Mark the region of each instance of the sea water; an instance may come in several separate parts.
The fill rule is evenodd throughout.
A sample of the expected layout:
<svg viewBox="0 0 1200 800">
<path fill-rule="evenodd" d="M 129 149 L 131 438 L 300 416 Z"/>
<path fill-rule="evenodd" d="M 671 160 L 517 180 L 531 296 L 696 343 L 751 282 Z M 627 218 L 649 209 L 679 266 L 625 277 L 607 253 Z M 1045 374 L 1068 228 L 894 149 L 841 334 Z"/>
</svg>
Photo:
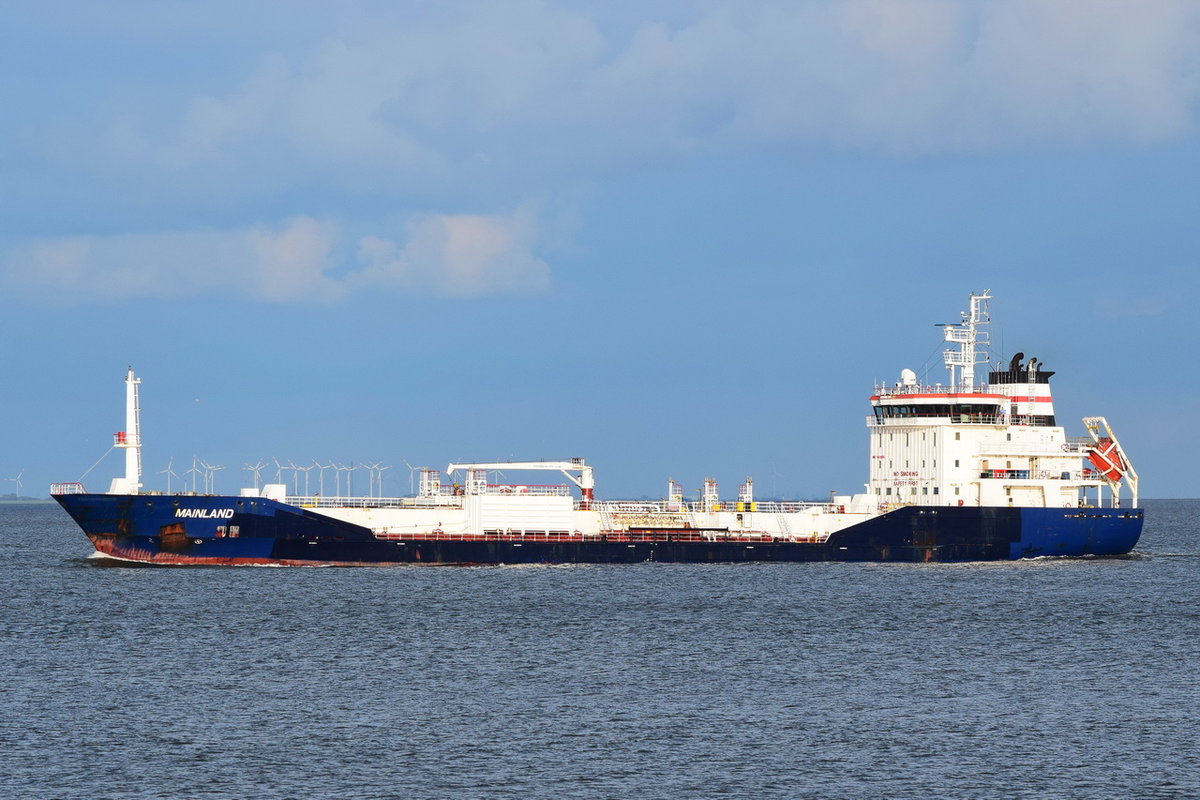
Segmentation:
<svg viewBox="0 0 1200 800">
<path fill-rule="evenodd" d="M 864 564 L 326 568 L 151 568 L 98 566 L 82 533 L 55 505 L 0 505 L 0 798 L 927 798 L 1190 798 L 1200 796 L 1200 501 L 1148 501 L 1143 539 L 1131 557 L 944 565 Z"/>
</svg>

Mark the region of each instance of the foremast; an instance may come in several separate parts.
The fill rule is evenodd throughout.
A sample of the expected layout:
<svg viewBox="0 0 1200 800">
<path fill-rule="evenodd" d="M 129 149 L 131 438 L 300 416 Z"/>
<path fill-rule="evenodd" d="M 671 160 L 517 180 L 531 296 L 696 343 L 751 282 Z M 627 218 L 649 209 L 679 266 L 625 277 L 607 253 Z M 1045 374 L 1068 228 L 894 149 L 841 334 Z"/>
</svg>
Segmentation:
<svg viewBox="0 0 1200 800">
<path fill-rule="evenodd" d="M 139 388 L 141 380 L 135 376 L 133 368 L 129 367 L 125 378 L 126 392 L 126 418 L 125 429 L 114 434 L 114 448 L 125 450 L 125 476 L 112 479 L 108 494 L 137 494 L 142 485 Z"/>
</svg>

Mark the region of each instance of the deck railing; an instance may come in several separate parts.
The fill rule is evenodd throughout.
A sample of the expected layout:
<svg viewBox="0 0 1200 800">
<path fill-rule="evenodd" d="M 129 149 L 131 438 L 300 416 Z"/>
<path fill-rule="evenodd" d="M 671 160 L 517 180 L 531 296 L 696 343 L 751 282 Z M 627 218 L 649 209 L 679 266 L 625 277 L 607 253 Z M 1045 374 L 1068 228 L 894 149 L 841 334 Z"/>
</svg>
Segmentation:
<svg viewBox="0 0 1200 800">
<path fill-rule="evenodd" d="M 1001 426 L 1009 424 L 1013 419 L 1004 415 L 965 413 L 952 414 L 936 413 L 930 412 L 904 415 L 876 417 L 875 415 L 867 415 L 865 419 L 868 427 L 877 427 L 900 426 L 918 421 L 925 423 L 935 419 L 946 420 L 949 424 L 958 425 L 978 425 Z"/>
<path fill-rule="evenodd" d="M 1102 476 L 1094 470 L 1057 471 L 1051 470 L 1024 470 L 1004 469 L 1002 470 L 984 470 L 980 472 L 980 479 L 1038 480 L 1063 480 L 1089 482 L 1102 482 Z"/>
<path fill-rule="evenodd" d="M 591 509 L 615 515 L 648 514 L 677 514 L 681 513 L 700 514 L 708 512 L 747 512 L 776 514 L 781 513 L 820 512 L 827 513 L 837 511 L 840 507 L 826 502 L 802 501 L 723 501 L 714 504 L 706 510 L 704 503 L 699 501 L 688 501 L 676 502 L 660 500 L 656 501 L 592 501 Z M 577 500 L 576 509 L 581 505 Z"/>
<path fill-rule="evenodd" d="M 450 507 L 455 508 L 462 506 L 463 497 L 446 495 L 434 497 L 382 497 L 360 496 L 289 496 L 283 499 L 285 503 L 304 508 L 442 508 Z"/>
<path fill-rule="evenodd" d="M 725 542 L 751 544 L 783 541 L 796 542 L 816 542 L 827 538 L 820 534 L 806 534 L 781 536 L 760 532 L 742 532 L 681 529 L 677 530 L 611 531 L 583 535 L 580 531 L 485 531 L 480 533 L 453 532 L 440 530 L 399 532 L 392 529 L 380 529 L 373 532 L 376 538 L 401 543 L 427 541 L 470 541 L 563 542 L 598 541 L 631 543 L 688 542 Z"/>
</svg>

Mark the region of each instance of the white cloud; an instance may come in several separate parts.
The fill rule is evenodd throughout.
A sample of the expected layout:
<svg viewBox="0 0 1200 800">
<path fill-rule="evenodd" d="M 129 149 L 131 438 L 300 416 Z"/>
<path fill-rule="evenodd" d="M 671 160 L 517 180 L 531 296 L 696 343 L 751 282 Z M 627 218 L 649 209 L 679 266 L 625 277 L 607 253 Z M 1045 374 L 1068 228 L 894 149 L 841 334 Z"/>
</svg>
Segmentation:
<svg viewBox="0 0 1200 800">
<path fill-rule="evenodd" d="M 244 235 L 248 240 L 252 256 L 248 274 L 254 283 L 253 291 L 256 296 L 266 300 L 279 301 L 310 299 L 335 299 L 343 294 L 343 286 L 327 274 L 331 266 L 332 249 L 336 241 L 336 227 L 307 218 L 300 218 L 278 231 L 258 227 L 246 234 L 234 234 L 240 238 Z"/>
<path fill-rule="evenodd" d="M 354 248 L 334 224 L 301 216 L 275 228 L 263 226 L 229 231 L 75 237 L 36 241 L 10 250 L 3 259 L 0 280 L 6 286 L 69 301 L 165 298 L 230 291 L 246 298 L 270 302 L 328 302 L 355 292 L 382 288 L 424 294 L 464 297 L 501 293 L 545 291 L 550 283 L 550 266 L 534 255 L 536 227 L 532 212 L 522 210 L 510 215 L 419 215 L 408 223 L 402 243 L 377 235 L 362 237 L 356 245 L 360 262 L 351 266 L 337 261 L 338 245 Z"/>
<path fill-rule="evenodd" d="M 653 135 L 665 128 L 708 136 L 714 146 L 743 149 L 764 141 L 842 147 L 882 153 L 988 151 L 1033 143 L 1056 144 L 1089 141 L 1148 142 L 1191 133 L 1200 87 L 1200 4 L 1171 0 L 1146 4 L 1127 0 L 1006 0 L 1000 3 L 968 3 L 955 0 L 846 0 L 842 2 L 761 5 L 737 15 L 712 13 L 677 31 L 647 24 L 601 73 L 609 107 L 647 109 L 645 131 Z M 703 129 L 687 119 L 701 119 L 704 105 L 725 111 L 728 124 Z"/>
<path fill-rule="evenodd" d="M 169 88 L 167 101 L 95 79 L 93 96 L 55 96 L 59 115 L 42 129 L 0 134 L 15 186 L 11 207 L 41 225 L 51 207 L 65 229 L 177 230 L 195 219 L 224 231 L 49 237 L 8 255 L 6 281 L 91 296 L 171 296 L 235 288 L 268 302 L 335 297 L 377 285 L 454 296 L 544 290 L 550 269 L 535 253 L 544 235 L 529 212 L 490 215 L 414 213 L 415 208 L 512 207 L 529 196 L 562 196 L 660 161 L 760 153 L 765 145 L 886 154 L 990 153 L 1012 148 L 1100 141 L 1139 145 L 1193 135 L 1200 82 L 1200 4 L 1189 0 L 1011 0 L 848 0 L 617 5 L 517 0 L 509 3 L 383 4 L 364 14 L 328 11 L 328 29 L 303 39 L 270 39 L 280 52 L 253 51 L 263 37 L 239 30 L 226 45 L 237 54 L 203 91 L 176 98 L 169 60 L 151 83 Z M 378 227 L 381 207 L 409 212 L 407 227 L 399 233 Z M 290 219 L 278 229 L 229 228 L 229 220 Z M 130 43 L 159 54 L 179 32 L 158 31 L 169 40 Z M 232 64 L 251 64 L 238 79 Z M 191 88 L 201 79 L 177 76 Z"/>
<path fill-rule="evenodd" d="M 429 289 L 438 294 L 463 297 L 506 292 L 535 292 L 547 289 L 550 283 L 550 267 L 532 253 L 536 229 L 532 213 L 526 209 L 507 216 L 426 214 L 411 220 L 407 226 L 405 245 L 375 236 L 363 238 L 358 253 L 366 267 L 350 279 L 357 285 L 386 285 Z"/>
<path fill-rule="evenodd" d="M 1200 4 L 1181 0 L 1007 0 L 997 4 L 954 0 L 841 0 L 829 3 L 698 4 L 693 18 L 672 24 L 648 19 L 624 30 L 602 29 L 597 14 L 540 2 L 446 6 L 415 20 L 379 21 L 371 30 L 345 31 L 289 65 L 274 55 L 226 97 L 193 101 L 167 151 L 179 158 L 203 159 L 240 141 L 264 138 L 332 163 L 363 160 L 389 176 L 396 170 L 436 170 L 483 152 L 501 161 L 544 151 L 584 172 L 598 151 L 616 158 L 708 148 L 749 148 L 766 141 L 824 143 L 890 152 L 994 149 L 1027 143 L 1104 139 L 1141 142 L 1174 137 L 1192 130 L 1200 69 Z"/>
<path fill-rule="evenodd" d="M 984 6 L 979 18 L 979 37 L 971 65 L 974 84 L 987 91 L 991 114 L 1003 139 L 1037 140 L 1065 133 L 1083 137 L 1092 130 L 1097 136 L 1139 142 L 1166 139 L 1191 131 L 1197 98 L 1200 57 L 1200 4 L 1170 1 L 1149 3 L 1112 0 L 1072 1 L 1020 0 L 1000 6 Z"/>
</svg>

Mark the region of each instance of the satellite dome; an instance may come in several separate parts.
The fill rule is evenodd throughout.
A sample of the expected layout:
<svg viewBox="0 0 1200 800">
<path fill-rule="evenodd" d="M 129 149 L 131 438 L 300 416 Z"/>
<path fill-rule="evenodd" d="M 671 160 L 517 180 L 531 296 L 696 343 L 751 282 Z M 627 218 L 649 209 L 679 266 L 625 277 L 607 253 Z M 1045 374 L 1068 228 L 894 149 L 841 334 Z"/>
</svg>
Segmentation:
<svg viewBox="0 0 1200 800">
<path fill-rule="evenodd" d="M 910 369 L 902 369 L 900 376 L 901 384 L 904 386 L 913 386 L 917 385 L 917 377 L 915 372 Z"/>
</svg>

